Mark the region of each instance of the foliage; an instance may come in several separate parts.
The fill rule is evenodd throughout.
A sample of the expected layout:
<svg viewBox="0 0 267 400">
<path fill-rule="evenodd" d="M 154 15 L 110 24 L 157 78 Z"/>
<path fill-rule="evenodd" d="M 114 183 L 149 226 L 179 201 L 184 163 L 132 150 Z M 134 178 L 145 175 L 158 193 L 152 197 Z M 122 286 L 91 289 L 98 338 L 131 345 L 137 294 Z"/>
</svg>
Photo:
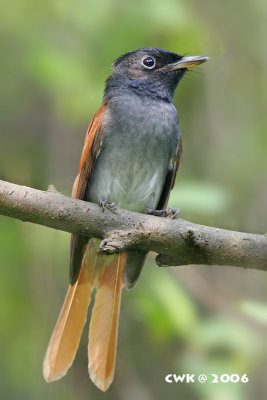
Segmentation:
<svg viewBox="0 0 267 400">
<path fill-rule="evenodd" d="M 264 18 L 267 3 L 249 1 L 144 0 L 130 1 L 112 0 L 71 2 L 62 0 L 52 1 L 15 0 L 1 4 L 1 115 L 0 175 L 2 179 L 43 189 L 51 182 L 62 192 L 70 194 L 87 125 L 101 102 L 105 78 L 109 75 L 112 61 L 122 53 L 138 47 L 155 46 L 193 55 L 210 55 L 211 61 L 187 75 L 176 92 L 175 103 L 179 112 L 184 147 L 183 162 L 171 200 L 171 205 L 181 207 L 181 217 L 200 223 L 246 231 L 264 233 L 266 206 L 266 174 L 264 170 L 266 155 L 266 75 L 264 66 L 266 22 Z M 265 397 L 267 387 L 263 373 L 266 360 L 266 277 L 258 271 L 223 271 L 202 267 L 188 267 L 166 270 L 156 268 L 151 258 L 136 288 L 123 296 L 117 369 L 114 383 L 108 393 L 102 394 L 88 380 L 86 355 L 87 335 L 85 331 L 76 362 L 66 378 L 49 386 L 42 379 L 41 369 L 45 348 L 64 296 L 68 275 L 68 234 L 0 217 L 0 266 L 2 273 L 0 283 L 0 333 L 1 339 L 0 382 L 1 392 L 7 399 L 88 399 L 126 399 L 139 398 L 143 400 L 168 398 L 246 400 Z M 169 373 L 226 373 L 249 374 L 249 384 L 167 384 L 163 378 Z"/>
</svg>

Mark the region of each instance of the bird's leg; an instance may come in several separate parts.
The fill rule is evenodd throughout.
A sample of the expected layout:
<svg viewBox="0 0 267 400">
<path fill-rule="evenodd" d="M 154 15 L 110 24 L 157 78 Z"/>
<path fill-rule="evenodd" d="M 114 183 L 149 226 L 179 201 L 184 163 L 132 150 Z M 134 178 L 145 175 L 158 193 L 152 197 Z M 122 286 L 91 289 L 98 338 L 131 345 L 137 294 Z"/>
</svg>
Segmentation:
<svg viewBox="0 0 267 400">
<path fill-rule="evenodd" d="M 178 217 L 180 210 L 178 209 L 176 209 L 169 207 L 168 208 L 160 210 L 151 209 L 147 209 L 147 213 L 151 215 L 163 217 L 167 217 L 172 219 L 176 219 Z"/>
<path fill-rule="evenodd" d="M 115 203 L 113 202 L 108 201 L 110 200 L 106 200 L 100 199 L 99 201 L 99 205 L 103 212 L 104 212 L 105 209 L 113 210 L 115 206 Z"/>
</svg>

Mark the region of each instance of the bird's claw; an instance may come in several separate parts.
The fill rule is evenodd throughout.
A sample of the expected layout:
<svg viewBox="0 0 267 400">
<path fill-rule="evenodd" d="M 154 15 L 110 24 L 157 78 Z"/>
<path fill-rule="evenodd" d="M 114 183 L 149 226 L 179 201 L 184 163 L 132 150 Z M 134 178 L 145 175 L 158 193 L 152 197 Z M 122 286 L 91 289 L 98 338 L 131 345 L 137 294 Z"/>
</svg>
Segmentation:
<svg viewBox="0 0 267 400">
<path fill-rule="evenodd" d="M 176 209 L 169 207 L 168 208 L 160 210 L 148 209 L 148 214 L 156 216 L 158 216 L 172 219 L 176 219 L 178 217 L 180 210 L 181 209 Z"/>
<path fill-rule="evenodd" d="M 107 200 L 100 199 L 99 204 L 99 205 L 103 212 L 105 211 L 105 209 L 113 210 L 115 206 L 115 203 L 113 202 L 111 202 Z"/>
</svg>

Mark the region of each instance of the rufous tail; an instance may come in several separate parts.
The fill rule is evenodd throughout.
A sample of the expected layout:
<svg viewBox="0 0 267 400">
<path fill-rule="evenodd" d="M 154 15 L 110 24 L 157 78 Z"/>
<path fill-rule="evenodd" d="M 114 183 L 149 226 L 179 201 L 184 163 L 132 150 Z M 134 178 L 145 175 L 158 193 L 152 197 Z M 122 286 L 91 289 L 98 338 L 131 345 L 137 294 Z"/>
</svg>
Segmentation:
<svg viewBox="0 0 267 400">
<path fill-rule="evenodd" d="M 123 271 L 126 259 L 126 253 L 115 257 L 113 261 L 108 266 L 104 266 L 99 276 L 98 287 L 96 295 L 90 323 L 89 338 L 89 373 L 92 380 L 97 387 L 103 391 L 106 391 L 112 382 L 114 374 L 118 329 L 118 325 L 121 297 L 121 293 L 123 286 Z"/>
<path fill-rule="evenodd" d="M 49 382 L 59 379 L 64 376 L 74 360 L 86 319 L 88 307 L 90 300 L 92 288 L 96 287 L 98 288 L 92 313 L 90 325 L 89 344 L 89 371 L 92 381 L 103 391 L 107 390 L 113 379 L 116 353 L 118 319 L 119 315 L 121 292 L 123 285 L 123 272 L 126 256 L 123 254 L 119 256 L 112 257 L 98 256 L 96 253 L 96 247 L 94 241 L 90 240 L 84 255 L 81 269 L 77 281 L 69 287 L 59 316 L 47 349 L 43 365 L 43 375 L 47 382 Z"/>
</svg>

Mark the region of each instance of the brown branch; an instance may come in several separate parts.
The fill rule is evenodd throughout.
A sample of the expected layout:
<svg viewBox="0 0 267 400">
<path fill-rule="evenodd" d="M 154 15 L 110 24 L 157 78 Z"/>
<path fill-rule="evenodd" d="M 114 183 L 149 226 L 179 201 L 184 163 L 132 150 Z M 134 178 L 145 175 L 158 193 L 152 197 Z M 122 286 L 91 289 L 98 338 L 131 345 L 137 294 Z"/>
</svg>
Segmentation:
<svg viewBox="0 0 267 400">
<path fill-rule="evenodd" d="M 181 219 L 174 220 L 126 211 L 116 206 L 107 209 L 103 212 L 98 205 L 67 197 L 57 192 L 42 191 L 6 182 L 0 180 L 0 214 L 7 216 L 61 230 L 99 238 L 103 239 L 100 246 L 99 253 L 110 254 L 126 250 L 137 249 L 145 251 L 154 251 L 158 254 L 156 261 L 160 266 L 197 264 L 235 266 L 267 270 L 267 237 L 263 235 L 237 232 L 206 226 L 191 223 Z"/>
</svg>

